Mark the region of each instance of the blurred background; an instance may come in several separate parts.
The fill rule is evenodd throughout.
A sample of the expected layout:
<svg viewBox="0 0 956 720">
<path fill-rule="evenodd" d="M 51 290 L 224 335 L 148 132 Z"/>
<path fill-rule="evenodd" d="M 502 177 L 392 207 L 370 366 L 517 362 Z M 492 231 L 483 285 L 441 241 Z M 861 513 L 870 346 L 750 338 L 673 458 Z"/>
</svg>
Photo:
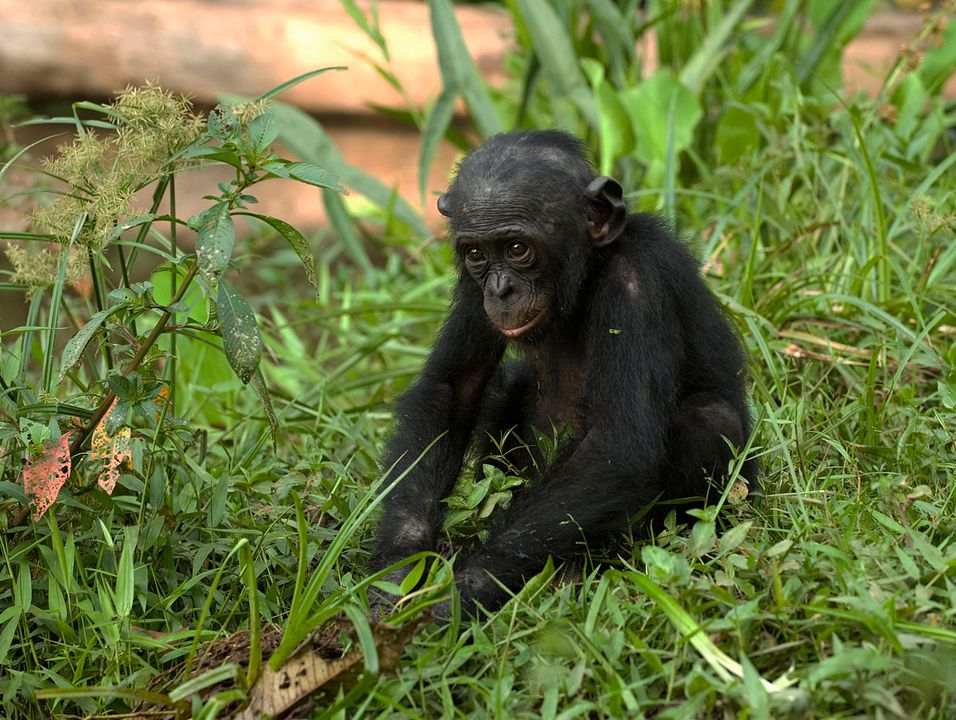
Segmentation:
<svg viewBox="0 0 956 720">
<path fill-rule="evenodd" d="M 343 66 L 348 68 L 292 88 L 279 99 L 302 108 L 319 119 L 348 162 L 395 189 L 419 210 L 434 230 L 440 221 L 431 199 L 422 204 L 416 186 L 420 134 L 408 115 L 410 109 L 427 107 L 441 90 L 441 77 L 426 2 L 418 0 L 383 0 L 376 5 L 380 29 L 387 41 L 388 57 L 338 0 L 0 0 L 0 93 L 23 95 L 31 111 L 63 115 L 74 99 L 104 100 L 128 86 L 153 80 L 166 89 L 189 96 L 201 107 L 213 107 L 225 95 L 255 96 L 291 78 L 320 67 Z M 921 12 L 932 4 L 901 0 L 880 3 L 843 52 L 846 91 L 877 93 L 901 48 L 916 36 L 922 25 Z M 468 49 L 483 77 L 498 89 L 506 82 L 508 54 L 515 44 L 515 29 L 508 10 L 499 5 L 458 4 L 455 11 Z M 260 190 L 263 207 L 307 232 L 325 224 L 323 207 L 316 189 L 285 183 Z M 446 142 L 440 148 L 427 180 L 430 191 L 443 188 L 457 151 Z M 657 45 L 652 30 L 639 39 L 646 73 L 656 64 Z M 202 193 L 181 185 L 185 216 L 203 209 Z M 16 133 L 21 146 L 50 135 L 49 127 L 35 126 Z M 200 189 L 210 186 L 210 178 L 198 172 L 182 179 Z M 0 226 L 16 225 L 16 209 L 7 205 L 0 215 Z M 778 9 L 773 2 L 754 3 L 755 11 L 771 14 Z M 373 5 L 360 0 L 353 5 L 367 15 Z M 956 98 L 956 79 L 951 78 L 945 93 Z"/>
</svg>

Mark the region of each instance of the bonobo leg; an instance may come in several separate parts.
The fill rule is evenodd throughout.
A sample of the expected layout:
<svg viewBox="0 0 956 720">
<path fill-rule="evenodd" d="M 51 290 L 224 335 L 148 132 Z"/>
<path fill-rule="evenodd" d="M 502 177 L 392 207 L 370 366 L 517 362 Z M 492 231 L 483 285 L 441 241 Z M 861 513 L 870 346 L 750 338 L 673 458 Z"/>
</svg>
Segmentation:
<svg viewBox="0 0 956 720">
<path fill-rule="evenodd" d="M 669 467 L 663 477 L 668 498 L 677 499 L 707 496 L 710 483 L 723 477 L 734 454 L 733 448 L 742 448 L 746 442 L 749 431 L 749 421 L 744 410 L 737 409 L 728 401 L 712 393 L 699 393 L 686 398 L 682 403 L 668 441 Z M 752 477 L 752 463 L 744 467 L 744 477 Z"/>
<path fill-rule="evenodd" d="M 533 474 L 534 467 L 540 467 L 541 459 L 537 450 L 532 424 L 535 410 L 536 392 L 536 377 L 533 369 L 526 362 L 512 361 L 501 365 L 487 386 L 479 416 L 476 439 L 477 463 L 475 478 L 479 482 L 484 476 L 482 465 L 489 464 L 507 472 L 515 470 L 523 474 Z"/>
<path fill-rule="evenodd" d="M 456 565 L 456 579 L 465 612 L 474 613 L 479 605 L 496 610 L 509 596 L 500 586 L 516 591 L 530 577 L 541 570 L 549 555 L 559 561 L 579 557 L 590 547 L 598 547 L 627 530 L 642 508 L 660 495 L 661 485 L 654 476 L 643 476 L 638 466 L 614 460 L 609 442 L 601 438 L 584 438 L 569 457 L 561 458 L 546 469 L 544 475 L 514 496 L 509 507 L 498 516 L 487 541 L 481 546 L 461 555 Z"/>
<path fill-rule="evenodd" d="M 615 460 L 614 446 L 606 439 L 586 437 L 570 456 L 553 464 L 542 478 L 514 498 L 484 545 L 461 558 L 455 571 L 464 609 L 473 613 L 479 604 L 493 609 L 509 597 L 499 585 L 514 591 L 542 567 L 549 554 L 560 560 L 580 556 L 585 548 L 603 545 L 624 533 L 643 516 L 650 505 L 664 499 L 698 498 L 707 494 L 709 480 L 722 477 L 734 453 L 727 441 L 742 448 L 750 428 L 745 411 L 716 395 L 702 394 L 688 397 L 679 409 L 668 443 L 667 461 L 657 469 Z M 671 509 L 664 504 L 659 509 L 664 512 Z M 745 474 L 754 467 L 745 465 Z"/>
</svg>

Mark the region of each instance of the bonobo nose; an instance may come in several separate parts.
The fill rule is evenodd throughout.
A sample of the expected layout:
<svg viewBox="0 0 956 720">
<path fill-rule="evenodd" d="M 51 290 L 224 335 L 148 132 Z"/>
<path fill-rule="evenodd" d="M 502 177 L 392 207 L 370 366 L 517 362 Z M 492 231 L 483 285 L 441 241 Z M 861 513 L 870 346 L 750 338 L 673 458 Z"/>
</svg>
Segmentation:
<svg viewBox="0 0 956 720">
<path fill-rule="evenodd" d="M 507 273 L 492 273 L 489 278 L 489 284 L 491 292 L 498 298 L 503 299 L 511 293 L 512 289 L 510 278 Z"/>
</svg>

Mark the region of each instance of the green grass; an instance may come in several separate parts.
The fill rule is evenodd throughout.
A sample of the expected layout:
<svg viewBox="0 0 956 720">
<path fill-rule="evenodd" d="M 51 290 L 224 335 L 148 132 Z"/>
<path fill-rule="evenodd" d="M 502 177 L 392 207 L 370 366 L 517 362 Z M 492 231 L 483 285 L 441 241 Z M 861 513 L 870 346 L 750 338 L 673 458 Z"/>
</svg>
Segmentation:
<svg viewBox="0 0 956 720">
<path fill-rule="evenodd" d="M 950 718 L 956 715 L 956 206 L 956 109 L 909 86 L 902 70 L 875 101 L 803 89 L 767 59 L 744 97 L 735 81 L 754 69 L 731 58 L 706 91 L 723 93 L 714 108 L 738 123 L 705 116 L 690 146 L 670 149 L 658 185 L 638 184 L 635 156 L 608 157 L 632 183 L 634 205 L 674 208 L 682 231 L 702 257 L 709 282 L 736 323 L 750 359 L 756 451 L 763 463 L 762 487 L 746 501 L 703 511 L 693 527 L 667 525 L 660 534 L 590 558 L 582 569 L 547 569 L 495 616 L 445 627 L 427 623 L 414 633 L 391 672 L 376 672 L 374 635 L 353 610 L 356 634 L 344 643 L 365 650 L 365 674 L 317 702 L 312 717 L 821 717 Z M 13 718 L 106 716 L 177 699 L 182 716 L 213 717 L 245 684 L 247 652 L 215 664 L 203 659 L 203 648 L 246 627 L 297 638 L 349 608 L 362 608 L 371 523 L 359 522 L 381 473 L 376 460 L 390 426 L 389 407 L 418 371 L 445 312 L 451 278 L 449 250 L 396 232 L 383 266 L 363 271 L 341 261 L 340 246 L 324 244 L 312 295 L 293 249 L 267 236 L 236 244 L 237 285 L 257 312 L 263 347 L 261 367 L 279 419 L 276 450 L 261 401 L 200 332 L 177 336 L 176 411 L 185 424 L 155 435 L 139 422 L 139 450 L 111 497 L 98 490 L 87 470 L 76 473 L 42 522 L 13 527 L 9 518 L 24 500 L 16 466 L 4 458 L 0 544 L 0 715 Z M 17 340 L 32 331 L 2 326 L 3 448 L 22 458 L 12 420 L 50 423 L 52 414 L 10 399 L 17 383 L 53 382 L 52 366 L 39 351 L 50 325 L 41 292 L 31 311 L 34 359 L 21 362 Z M 465 470 L 452 540 L 479 530 L 482 505 L 501 500 L 505 478 L 474 491 Z M 398 621 L 415 624 L 449 585 L 444 566 Z M 70 378 L 57 396 L 89 413 L 89 399 Z M 68 317 L 88 318 L 96 308 L 66 292 Z M 540 119 L 549 112 L 538 97 L 528 110 Z M 732 129 L 754 133 L 739 151 Z M 521 89 L 514 97 L 495 98 L 506 117 Z M 88 383 L 96 377 L 87 367 L 73 377 Z"/>
</svg>

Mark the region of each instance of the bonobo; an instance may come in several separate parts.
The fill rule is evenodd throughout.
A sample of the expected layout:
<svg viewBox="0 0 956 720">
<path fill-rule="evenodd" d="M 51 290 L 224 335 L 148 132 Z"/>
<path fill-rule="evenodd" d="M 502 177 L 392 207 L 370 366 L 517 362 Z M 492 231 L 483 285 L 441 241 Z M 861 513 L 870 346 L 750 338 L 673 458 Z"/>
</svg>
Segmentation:
<svg viewBox="0 0 956 720">
<path fill-rule="evenodd" d="M 455 576 L 465 610 L 495 609 L 530 576 L 541 570 L 548 556 L 568 560 L 625 532 L 652 504 L 663 499 L 701 498 L 711 481 L 722 478 L 735 451 L 743 447 L 750 433 L 742 349 L 689 253 L 660 220 L 650 215 L 628 213 L 620 184 L 608 177 L 596 177 L 579 139 L 551 130 L 496 135 L 464 158 L 447 193 L 438 198 L 438 208 L 449 220 L 459 273 L 451 310 L 420 377 L 397 405 L 397 427 L 383 462 L 396 476 L 414 466 L 384 500 L 373 564 L 381 569 L 416 552 L 435 549 L 443 518 L 443 499 L 451 492 L 470 444 L 477 447 L 479 464 L 497 453 L 532 478 L 497 518 L 485 544 L 458 554 Z M 548 462 L 535 441 L 536 433 L 552 434 L 554 428 L 566 428 L 566 436 Z M 523 361 L 502 360 L 507 343 L 516 344 Z M 744 477 L 755 474 L 750 460 L 743 467 Z"/>
</svg>

